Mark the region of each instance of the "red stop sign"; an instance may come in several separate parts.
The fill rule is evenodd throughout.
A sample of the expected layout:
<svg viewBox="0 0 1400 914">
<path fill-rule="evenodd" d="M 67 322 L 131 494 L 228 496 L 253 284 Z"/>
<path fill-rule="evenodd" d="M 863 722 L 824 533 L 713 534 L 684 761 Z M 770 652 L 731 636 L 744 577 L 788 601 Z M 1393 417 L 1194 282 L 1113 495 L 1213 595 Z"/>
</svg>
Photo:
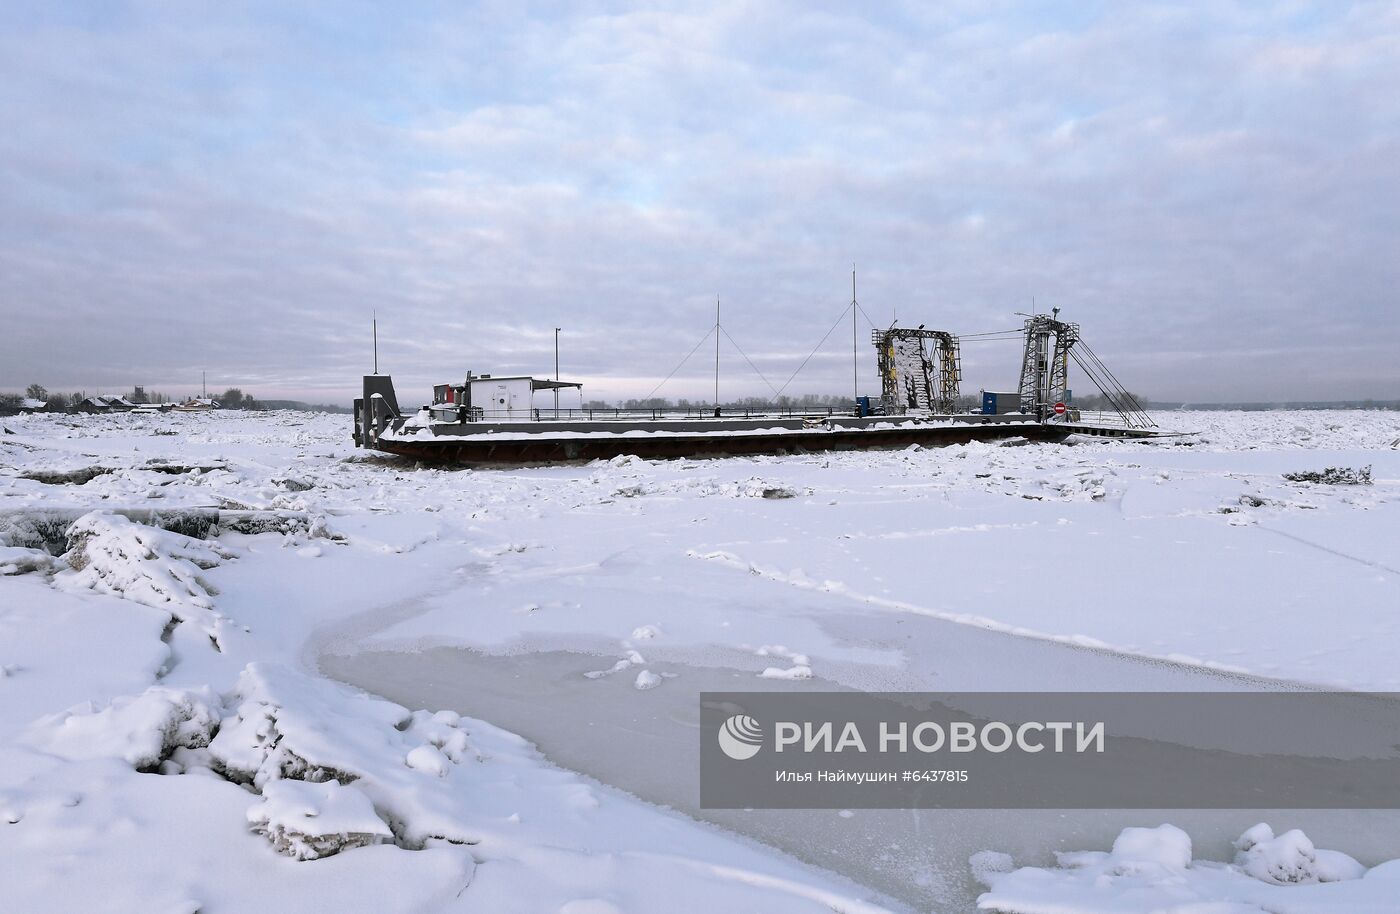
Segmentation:
<svg viewBox="0 0 1400 914">
<path fill-rule="evenodd" d="M 1066 411 L 1067 408 L 1065 403 L 1061 402 L 1054 403 L 1054 412 L 1058 415 L 1063 415 Z"/>
</svg>

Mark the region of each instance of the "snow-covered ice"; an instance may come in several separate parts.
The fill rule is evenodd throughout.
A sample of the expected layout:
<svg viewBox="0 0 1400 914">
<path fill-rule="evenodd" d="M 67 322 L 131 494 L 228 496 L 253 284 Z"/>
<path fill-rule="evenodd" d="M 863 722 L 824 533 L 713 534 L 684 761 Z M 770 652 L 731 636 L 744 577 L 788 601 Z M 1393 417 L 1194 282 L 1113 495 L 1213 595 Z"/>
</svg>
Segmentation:
<svg viewBox="0 0 1400 914">
<path fill-rule="evenodd" d="M 1008 859 L 983 856 L 971 862 L 988 890 L 978 901 L 979 909 L 1005 914 L 1301 914 L 1344 911 L 1348 914 L 1392 914 L 1400 904 L 1400 859 L 1368 869 L 1344 853 L 1316 848 L 1304 833 L 1295 829 L 1275 838 L 1268 823 L 1260 823 L 1247 830 L 1234 844 L 1241 849 L 1232 863 L 1193 859 L 1191 837 L 1173 825 L 1125 828 L 1109 850 L 1059 853 L 1057 867 L 1015 869 Z"/>
<path fill-rule="evenodd" d="M 473 471 L 426 469 L 353 449 L 345 417 L 288 413 L 12 418 L 0 440 L 0 847 L 7 906 L 17 910 L 232 910 L 300 906 L 341 910 L 969 910 L 982 879 L 984 908 L 1009 911 L 1384 911 L 1400 850 L 1396 816 L 1270 817 L 1279 834 L 1230 817 L 1159 814 L 1149 835 L 1104 816 L 1046 822 L 1038 835 L 1015 831 L 1015 816 L 825 817 L 730 816 L 696 823 L 681 744 L 700 688 L 1038 689 L 1047 688 L 1253 688 L 1278 682 L 1399 691 L 1400 414 L 1357 412 L 1172 413 L 1165 423 L 1202 434 L 1154 442 L 1099 442 L 654 462 L 625 458 L 581 466 Z M 1291 482 L 1284 473 L 1370 465 L 1370 486 Z M 647 753 L 617 740 L 641 723 L 677 730 Z M 321 668 L 394 697 L 388 701 L 323 678 Z M 1053 861 L 1049 853 L 1096 845 L 1113 850 Z M 597 745 L 578 732 L 597 716 Z"/>
</svg>

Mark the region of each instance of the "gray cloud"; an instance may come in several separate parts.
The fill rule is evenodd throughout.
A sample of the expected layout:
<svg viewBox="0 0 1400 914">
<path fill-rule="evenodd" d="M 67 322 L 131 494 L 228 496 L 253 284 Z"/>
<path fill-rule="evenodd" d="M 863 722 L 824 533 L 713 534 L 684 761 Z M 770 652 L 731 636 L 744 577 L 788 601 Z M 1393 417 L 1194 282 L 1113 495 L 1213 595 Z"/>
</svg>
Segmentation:
<svg viewBox="0 0 1400 914">
<path fill-rule="evenodd" d="M 862 305 L 871 316 L 970 332 L 1012 327 L 1030 303 L 1061 306 L 1130 387 L 1166 398 L 1400 397 L 1395 361 L 1400 229 L 1400 10 L 1396 4 L 1304 5 L 914 6 L 863 19 L 839 5 L 730 3 L 695 11 L 641 12 L 601 7 L 563 17 L 519 14 L 514 5 L 416 9 L 105 5 L 61 16 L 45 4 L 0 14 L 0 305 L 6 328 L 0 386 L 124 387 L 136 382 L 184 394 L 200 374 L 271 397 L 347 398 L 368 362 L 369 312 L 381 315 L 381 365 L 410 390 L 473 370 L 544 372 L 552 367 L 552 327 L 564 326 L 565 370 L 604 398 L 644 395 L 709 328 L 715 294 L 724 297 L 727 327 L 771 381 L 786 380 L 848 300 L 849 264 L 860 262 Z M 791 389 L 834 393 L 849 388 L 849 334 L 842 330 Z M 1016 372 L 1015 346 L 967 346 L 967 387 L 1004 387 Z M 710 367 L 700 356 L 662 392 L 703 397 Z M 726 390 L 759 395 L 766 388 L 727 348 Z M 862 341 L 862 383 L 874 391 L 873 362 Z"/>
</svg>

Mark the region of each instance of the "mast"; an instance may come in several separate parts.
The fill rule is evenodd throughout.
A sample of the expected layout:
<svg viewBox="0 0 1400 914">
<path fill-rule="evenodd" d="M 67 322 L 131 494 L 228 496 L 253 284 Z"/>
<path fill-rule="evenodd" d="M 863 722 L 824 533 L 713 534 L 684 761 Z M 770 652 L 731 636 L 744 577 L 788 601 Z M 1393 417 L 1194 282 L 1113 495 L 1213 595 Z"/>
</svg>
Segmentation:
<svg viewBox="0 0 1400 914">
<path fill-rule="evenodd" d="M 720 408 L 719 398 L 719 375 L 720 353 L 720 334 L 721 330 L 720 317 L 720 299 L 717 295 L 716 304 L 715 343 L 715 365 L 714 388 L 714 400 L 716 411 Z"/>
<path fill-rule="evenodd" d="M 377 312 L 372 311 L 373 356 L 373 374 L 378 375 L 377 358 Z"/>
<path fill-rule="evenodd" d="M 853 363 L 852 367 L 853 377 L 853 404 L 858 400 L 858 367 L 857 344 L 857 312 L 858 308 L 856 294 L 856 268 L 853 262 L 852 277 L 852 301 L 851 305 L 852 317 L 852 343 Z"/>
</svg>

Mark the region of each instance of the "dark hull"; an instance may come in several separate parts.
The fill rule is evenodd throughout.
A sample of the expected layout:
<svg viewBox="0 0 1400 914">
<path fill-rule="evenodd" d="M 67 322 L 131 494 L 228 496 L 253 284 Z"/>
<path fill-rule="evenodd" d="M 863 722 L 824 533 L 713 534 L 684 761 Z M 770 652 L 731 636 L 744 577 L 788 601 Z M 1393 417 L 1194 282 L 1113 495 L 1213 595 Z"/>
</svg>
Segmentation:
<svg viewBox="0 0 1400 914">
<path fill-rule="evenodd" d="M 380 439 L 371 447 L 427 463 L 470 465 L 491 464 L 544 464 L 612 458 L 622 455 L 664 459 L 902 448 L 910 445 L 939 446 L 1017 437 L 1038 441 L 1061 441 L 1081 429 L 1032 423 L 911 425 L 899 428 L 792 431 L 782 433 L 733 435 L 718 434 L 627 436 L 603 432 L 583 437 L 556 437 L 545 432 L 503 440 L 491 440 L 491 436 L 442 435 L 413 439 Z"/>
</svg>

